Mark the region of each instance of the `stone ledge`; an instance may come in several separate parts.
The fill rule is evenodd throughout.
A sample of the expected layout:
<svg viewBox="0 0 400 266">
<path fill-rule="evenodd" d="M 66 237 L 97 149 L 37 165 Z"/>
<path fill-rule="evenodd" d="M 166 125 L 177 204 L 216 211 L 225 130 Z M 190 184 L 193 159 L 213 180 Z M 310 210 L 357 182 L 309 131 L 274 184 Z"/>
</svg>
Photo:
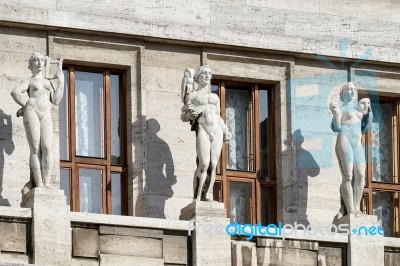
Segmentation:
<svg viewBox="0 0 400 266">
<path fill-rule="evenodd" d="M 224 206 L 224 203 L 220 203 L 215 201 L 210 202 L 200 201 L 194 201 L 185 207 L 181 209 L 180 220 L 190 220 L 200 216 L 202 217 L 225 218 L 226 218 L 226 210 Z"/>
<path fill-rule="evenodd" d="M 163 239 L 163 231 L 161 230 L 148 229 L 123 227 L 103 226 L 104 225 L 100 226 L 99 227 L 99 234 L 102 235 L 111 235 L 130 236 L 143 237 L 150 238 L 154 238 Z"/>
<path fill-rule="evenodd" d="M 385 247 L 389 247 L 400 248 L 400 238 L 389 237 L 385 237 L 383 238 L 384 240 L 384 245 Z"/>
<path fill-rule="evenodd" d="M 32 212 L 30 208 L 9 207 L 8 207 L 0 206 L 0 217 L 20 218 L 23 218 L 28 219 L 32 218 Z"/>
<path fill-rule="evenodd" d="M 342 233 L 337 233 L 334 235 L 312 235 L 306 234 L 303 232 L 299 230 L 296 235 L 287 236 L 286 235 L 285 240 L 302 240 L 309 241 L 328 242 L 339 243 L 343 243 L 347 244 L 348 242 L 348 234 Z M 269 238 L 270 239 L 280 239 L 281 241 L 282 237 L 280 236 L 273 236 L 263 237 L 257 236 L 257 244 L 263 246 Z"/>
<path fill-rule="evenodd" d="M 152 218 L 113 215 L 97 214 L 87 213 L 71 212 L 70 214 L 71 222 L 88 223 L 104 225 L 111 226 L 109 225 L 121 226 L 125 226 L 143 228 L 151 228 L 169 230 L 184 231 L 188 231 L 188 221 L 171 220 Z"/>
</svg>

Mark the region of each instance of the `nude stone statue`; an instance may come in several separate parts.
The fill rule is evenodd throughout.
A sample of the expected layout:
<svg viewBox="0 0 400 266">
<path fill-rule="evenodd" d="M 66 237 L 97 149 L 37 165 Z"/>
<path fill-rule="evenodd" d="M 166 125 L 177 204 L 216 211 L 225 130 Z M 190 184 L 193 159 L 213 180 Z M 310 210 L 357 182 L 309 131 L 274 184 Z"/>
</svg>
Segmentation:
<svg viewBox="0 0 400 266">
<path fill-rule="evenodd" d="M 196 132 L 196 141 L 197 161 L 198 165 L 194 175 L 193 187 L 194 193 L 194 200 L 211 201 L 210 195 L 214 185 L 216 170 L 222 147 L 223 141 L 227 141 L 231 138 L 231 134 L 220 116 L 220 101 L 218 96 L 211 92 L 211 83 L 212 74 L 211 69 L 207 66 L 201 66 L 194 74 L 194 81 L 198 84 L 197 88 L 191 87 L 190 80 L 190 71 L 186 71 L 182 81 L 182 100 L 184 104 L 182 108 L 181 120 L 184 122 L 190 122 L 192 126 L 192 130 Z M 190 92 L 189 88 L 193 88 Z"/>
<path fill-rule="evenodd" d="M 337 155 L 342 176 L 342 183 L 340 187 L 341 197 L 343 204 L 336 218 L 339 219 L 345 215 L 353 213 L 357 214 L 361 213 L 360 207 L 365 181 L 365 172 L 366 168 L 365 157 L 365 152 L 363 144 L 361 143 L 362 135 L 369 129 L 372 122 L 372 114 L 370 100 L 365 97 L 359 101 L 357 109 L 353 106 L 356 93 L 356 84 L 349 82 L 341 88 L 340 97 L 344 104 L 340 108 L 336 102 L 329 105 L 333 115 L 331 126 L 332 130 L 338 133 L 335 151 Z"/>
<path fill-rule="evenodd" d="M 58 80 L 58 85 L 56 89 L 51 82 L 43 77 L 43 72 L 47 59 L 42 53 L 33 53 L 29 60 L 29 68 L 32 72 L 32 77 L 24 80 L 16 87 L 12 90 L 11 94 L 13 98 L 22 108 L 17 111 L 17 116 L 23 116 L 23 121 L 30 150 L 30 168 L 33 175 L 34 181 L 36 187 L 49 187 L 53 165 L 52 147 L 52 142 L 53 130 L 51 112 L 51 104 L 57 105 L 63 97 L 64 89 L 64 76 L 60 65 L 56 73 L 54 78 Z M 24 102 L 22 95 L 26 92 L 28 93 L 29 98 L 28 102 Z"/>
</svg>

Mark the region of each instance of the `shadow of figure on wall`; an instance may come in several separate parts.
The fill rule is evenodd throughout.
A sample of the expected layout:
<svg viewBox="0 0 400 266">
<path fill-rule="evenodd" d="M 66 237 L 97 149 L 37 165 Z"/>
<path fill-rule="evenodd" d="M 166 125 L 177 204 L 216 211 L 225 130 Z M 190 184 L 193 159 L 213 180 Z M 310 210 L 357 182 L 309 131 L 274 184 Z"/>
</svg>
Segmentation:
<svg viewBox="0 0 400 266">
<path fill-rule="evenodd" d="M 303 148 L 302 145 L 304 141 L 304 137 L 300 129 L 297 129 L 293 134 L 292 139 L 295 152 L 296 156 L 296 163 L 297 185 L 298 197 L 297 201 L 298 219 L 298 223 L 307 226 L 310 224 L 306 213 L 308 206 L 308 189 L 309 183 L 308 181 L 309 177 L 314 177 L 318 176 L 320 172 L 320 168 L 311 153 Z"/>
<path fill-rule="evenodd" d="M 142 193 L 143 199 L 144 216 L 156 218 L 166 218 L 165 213 L 165 204 L 168 199 L 172 197 L 174 193 L 172 187 L 177 181 L 174 171 L 174 161 L 169 147 L 167 143 L 156 134 L 160 131 L 160 125 L 156 119 L 151 118 L 146 121 L 146 146 L 145 150 L 146 160 L 142 165 L 144 165 L 145 180 L 143 182 L 139 182 L 139 194 L 144 182 L 144 189 Z M 136 152 L 136 146 L 135 148 L 135 154 Z"/>
<path fill-rule="evenodd" d="M 11 206 L 8 200 L 4 198 L 2 194 L 3 192 L 4 171 L 5 159 L 5 154 L 11 155 L 15 148 L 14 144 L 12 140 L 12 119 L 11 115 L 5 114 L 0 108 L 0 206 Z"/>
</svg>

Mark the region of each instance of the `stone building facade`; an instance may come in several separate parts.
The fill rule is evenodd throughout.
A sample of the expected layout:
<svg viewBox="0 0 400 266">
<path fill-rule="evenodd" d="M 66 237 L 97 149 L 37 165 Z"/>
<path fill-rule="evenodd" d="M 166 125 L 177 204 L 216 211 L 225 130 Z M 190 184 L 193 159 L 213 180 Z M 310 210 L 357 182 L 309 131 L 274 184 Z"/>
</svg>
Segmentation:
<svg viewBox="0 0 400 266">
<path fill-rule="evenodd" d="M 6 263 L 34 264 L 111 265 L 205 265 L 211 261 L 216 265 L 349 265 L 358 254 L 379 256 L 381 265 L 399 265 L 400 259 L 400 196 L 399 163 L 400 71 L 400 2 L 396 0 L 370 1 L 313 0 L 305 2 L 248 0 L 198 1 L 59 0 L 35 2 L 21 0 L 0 2 L 0 87 L 3 96 L 0 100 L 0 193 L 0 226 L 5 233 L 0 239 L 0 261 Z M 349 236 L 341 234 L 311 236 L 303 232 L 285 239 L 278 237 L 254 237 L 250 242 L 241 237 L 207 236 L 207 232 L 191 227 L 183 218 L 195 218 L 207 224 L 241 221 L 245 223 L 322 224 L 331 224 L 340 207 L 341 175 L 334 148 L 336 136 L 330 128 L 329 102 L 338 100 L 339 89 L 348 81 L 356 82 L 359 96 L 369 96 L 375 105 L 375 126 L 365 138 L 369 163 L 362 211 L 377 217 L 385 232 L 385 237 L 350 248 Z M 53 109 L 54 151 L 53 186 L 66 188 L 71 212 L 56 211 L 68 221 L 62 230 L 67 236 L 61 248 L 67 260 L 48 260 L 53 254 L 40 244 L 51 224 L 46 223 L 54 213 L 49 212 L 44 226 L 34 231 L 35 215 L 31 208 L 21 208 L 21 189 L 29 179 L 29 149 L 22 120 L 14 116 L 19 107 L 10 96 L 11 90 L 30 75 L 27 60 L 33 52 L 40 52 L 52 58 L 63 58 L 66 80 L 65 104 Z M 225 119 L 241 105 L 229 102 L 227 95 L 231 93 L 233 101 L 247 97 L 247 114 L 235 117 L 247 119 L 245 123 L 230 127 L 238 137 L 227 145 L 237 152 L 233 155 L 224 147 L 213 199 L 223 202 L 214 208 L 225 206 L 227 213 L 205 211 L 201 204 L 187 209 L 193 198 L 192 183 L 196 160 L 196 139 L 188 124 L 179 120 L 182 108 L 180 85 L 184 68 L 196 68 L 201 65 L 209 65 L 213 72 L 213 86 L 222 99 L 221 112 Z M 96 119 L 90 116 L 78 121 L 78 113 L 89 113 L 79 109 L 83 102 L 90 105 L 89 94 L 81 100 L 73 92 L 78 72 L 99 74 L 105 92 L 96 96 L 104 109 L 93 104 L 93 113 L 104 117 L 99 140 L 106 153 L 104 162 L 79 151 L 79 125 Z M 85 210 L 79 169 L 101 169 L 99 197 L 93 196 L 93 205 L 100 198 L 100 211 Z M 112 86 L 119 86 L 117 123 L 113 119 Z M 118 134 L 119 148 L 115 156 L 110 137 Z M 245 158 L 244 167 L 236 161 Z M 241 141 L 238 133 L 248 134 Z M 239 148 L 243 141 L 245 150 Z"/>
</svg>

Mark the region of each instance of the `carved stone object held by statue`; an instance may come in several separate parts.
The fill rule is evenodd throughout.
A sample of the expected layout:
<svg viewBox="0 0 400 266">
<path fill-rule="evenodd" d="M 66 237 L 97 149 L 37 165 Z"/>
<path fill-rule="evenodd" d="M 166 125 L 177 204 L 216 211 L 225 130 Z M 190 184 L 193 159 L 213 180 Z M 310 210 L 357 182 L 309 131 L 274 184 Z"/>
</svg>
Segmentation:
<svg viewBox="0 0 400 266">
<path fill-rule="evenodd" d="M 11 94 L 13 98 L 22 108 L 17 111 L 17 116 L 23 116 L 23 121 L 30 150 L 30 157 L 29 161 L 31 172 L 33 176 L 35 187 L 49 187 L 53 165 L 53 155 L 52 146 L 53 128 L 51 114 L 51 104 L 57 105 L 61 101 L 64 91 L 64 76 L 62 70 L 62 59 L 54 61 L 40 53 L 33 53 L 29 59 L 29 63 L 28 67 L 32 72 L 32 76 L 24 80 L 16 87 L 12 90 Z M 49 70 L 50 63 L 58 63 L 58 69 L 56 73 L 53 77 L 49 76 Z M 26 91 L 29 97 L 28 102 L 24 102 L 23 95 Z M 49 79 L 57 79 L 58 83 L 55 88 Z M 46 71 L 46 77 L 43 77 L 43 71 Z"/>
<path fill-rule="evenodd" d="M 181 95 L 183 104 L 181 118 L 182 122 L 190 122 L 193 131 L 196 131 L 197 168 L 194 174 L 193 188 L 194 192 L 194 200 L 211 201 L 211 195 L 215 179 L 217 165 L 221 152 L 223 141 L 227 141 L 231 138 L 231 134 L 220 116 L 220 101 L 218 96 L 211 92 L 211 83 L 212 73 L 210 67 L 206 66 L 201 66 L 195 71 L 192 69 L 185 69 L 184 76 L 181 85 Z"/>
<path fill-rule="evenodd" d="M 339 219 L 348 214 L 361 214 L 360 206 L 365 180 L 365 175 L 366 167 L 364 146 L 361 142 L 362 136 L 370 127 L 373 115 L 372 114 L 370 100 L 366 98 L 360 100 L 356 109 L 354 103 L 356 92 L 356 84 L 349 82 L 341 88 L 340 97 L 343 103 L 341 107 L 336 103 L 331 103 L 329 107 L 333 115 L 331 126 L 333 131 L 338 133 L 336 145 L 336 152 L 342 176 L 342 183 L 340 187 L 341 201 L 341 208 L 335 219 Z"/>
</svg>

